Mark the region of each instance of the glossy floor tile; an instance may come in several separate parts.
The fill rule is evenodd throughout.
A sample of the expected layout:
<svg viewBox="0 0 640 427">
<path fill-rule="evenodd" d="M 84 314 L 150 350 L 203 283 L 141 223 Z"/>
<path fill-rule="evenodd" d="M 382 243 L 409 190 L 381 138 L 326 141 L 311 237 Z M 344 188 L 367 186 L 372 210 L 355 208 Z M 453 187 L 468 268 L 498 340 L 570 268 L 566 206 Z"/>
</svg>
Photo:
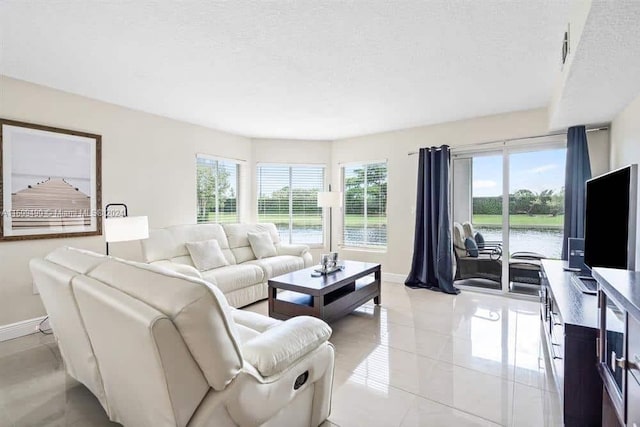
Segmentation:
<svg viewBox="0 0 640 427">
<path fill-rule="evenodd" d="M 383 304 L 378 307 L 369 302 L 352 314 L 332 324 L 333 334 L 331 339 L 336 349 L 336 365 L 331 417 L 322 427 L 379 426 L 390 427 L 443 426 L 561 426 L 562 415 L 560 400 L 552 380 L 547 374 L 540 339 L 540 323 L 537 303 L 465 291 L 456 297 L 426 290 L 409 289 L 399 284 L 384 283 Z M 89 391 L 65 374 L 60 354 L 52 336 L 33 335 L 0 344 L 0 426 L 112 426 L 99 404 Z M 267 302 L 260 302 L 246 309 L 267 314 Z"/>
</svg>

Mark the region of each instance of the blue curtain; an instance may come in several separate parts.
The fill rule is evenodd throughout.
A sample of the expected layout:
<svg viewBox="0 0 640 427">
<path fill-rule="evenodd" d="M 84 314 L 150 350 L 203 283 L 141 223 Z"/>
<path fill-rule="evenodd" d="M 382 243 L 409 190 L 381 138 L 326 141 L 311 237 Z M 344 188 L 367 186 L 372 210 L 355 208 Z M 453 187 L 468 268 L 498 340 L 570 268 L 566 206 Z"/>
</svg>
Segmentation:
<svg viewBox="0 0 640 427">
<path fill-rule="evenodd" d="M 591 178 L 591 171 L 587 140 L 586 130 L 585 126 L 576 126 L 568 129 L 567 142 L 566 175 L 565 173 L 565 200 L 564 233 L 562 251 L 562 259 L 567 260 L 568 238 L 584 238 L 585 211 L 585 199 L 586 181 Z"/>
<path fill-rule="evenodd" d="M 416 215 L 414 250 L 411 270 L 405 282 L 407 286 L 442 290 L 444 293 L 456 294 L 460 292 L 453 284 L 454 274 L 450 214 L 450 194 L 449 189 L 450 151 L 448 146 L 444 145 L 440 147 L 422 148 L 419 152 L 419 167 L 418 171 Z"/>
</svg>

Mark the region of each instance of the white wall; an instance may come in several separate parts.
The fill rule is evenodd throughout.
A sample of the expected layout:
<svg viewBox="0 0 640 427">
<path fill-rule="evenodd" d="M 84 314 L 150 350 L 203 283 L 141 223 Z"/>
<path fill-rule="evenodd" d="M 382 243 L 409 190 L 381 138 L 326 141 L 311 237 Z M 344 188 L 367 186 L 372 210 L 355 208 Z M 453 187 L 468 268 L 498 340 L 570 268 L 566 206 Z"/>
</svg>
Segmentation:
<svg viewBox="0 0 640 427">
<path fill-rule="evenodd" d="M 0 117 L 22 121 L 101 134 L 102 138 L 103 203 L 122 202 L 128 204 L 130 215 L 149 215 L 150 227 L 161 227 L 176 224 L 196 222 L 195 155 L 201 153 L 247 160 L 251 162 L 251 143 L 250 139 L 132 110 L 20 81 L 0 76 Z M 28 262 L 31 258 L 43 256 L 58 246 L 69 245 L 104 252 L 102 236 L 70 239 L 36 240 L 17 242 L 0 242 L 0 325 L 7 324 L 43 315 L 44 311 L 39 296 L 33 294 Z M 139 243 L 113 244 L 112 251 L 113 255 L 136 259 L 140 257 Z M 241 191 L 240 206 L 243 220 L 250 220 L 251 191 Z M 250 174 L 249 166 L 244 166 L 242 174 Z"/>
<path fill-rule="evenodd" d="M 613 119 L 611 126 L 611 153 L 610 160 L 612 169 L 618 168 L 631 163 L 640 163 L 640 95 L 622 112 Z"/>
<path fill-rule="evenodd" d="M 610 158 L 612 170 L 629 164 L 635 163 L 640 164 L 640 95 L 622 112 L 613 119 L 611 126 L 611 153 Z M 640 270 L 640 206 L 638 206 L 638 215 L 636 243 L 636 270 Z"/>
<path fill-rule="evenodd" d="M 594 177 L 610 171 L 610 141 L 611 129 L 607 130 L 593 131 L 587 133 L 588 147 L 589 152 L 592 176 Z"/>
<path fill-rule="evenodd" d="M 289 140 L 263 139 L 253 139 L 252 154 L 253 163 L 251 169 L 253 188 L 252 194 L 253 208 L 252 212 L 253 220 L 257 220 L 257 187 L 255 184 L 257 180 L 256 172 L 258 163 L 311 164 L 315 164 L 326 165 L 325 176 L 325 190 L 327 190 L 331 177 L 331 160 L 332 148 L 331 141 L 311 141 Z M 328 222 L 327 215 L 325 219 L 326 224 L 325 229 L 325 248 L 312 248 L 311 251 L 315 261 L 319 262 L 320 254 L 328 252 Z"/>
</svg>

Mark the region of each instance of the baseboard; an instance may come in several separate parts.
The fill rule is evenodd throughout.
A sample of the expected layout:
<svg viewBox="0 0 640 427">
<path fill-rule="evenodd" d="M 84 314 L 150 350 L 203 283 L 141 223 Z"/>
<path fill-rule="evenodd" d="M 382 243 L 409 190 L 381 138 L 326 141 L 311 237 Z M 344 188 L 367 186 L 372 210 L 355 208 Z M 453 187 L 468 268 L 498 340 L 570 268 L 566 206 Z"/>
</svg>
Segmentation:
<svg viewBox="0 0 640 427">
<path fill-rule="evenodd" d="M 42 316 L 37 318 L 27 320 L 6 325 L 0 325 L 0 342 L 9 340 L 32 334 L 38 332 L 38 326 L 47 316 Z M 46 330 L 49 325 L 44 325 Z"/>
<path fill-rule="evenodd" d="M 405 280 L 407 276 L 405 275 L 393 273 L 388 273 L 382 272 L 382 280 L 386 282 L 404 284 Z"/>
</svg>

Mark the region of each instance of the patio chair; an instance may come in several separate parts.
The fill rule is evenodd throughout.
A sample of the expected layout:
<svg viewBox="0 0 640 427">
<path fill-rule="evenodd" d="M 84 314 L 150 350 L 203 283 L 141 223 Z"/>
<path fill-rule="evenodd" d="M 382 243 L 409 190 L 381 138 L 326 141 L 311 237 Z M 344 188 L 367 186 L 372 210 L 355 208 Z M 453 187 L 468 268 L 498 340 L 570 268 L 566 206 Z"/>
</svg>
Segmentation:
<svg viewBox="0 0 640 427">
<path fill-rule="evenodd" d="M 502 264 L 500 260 L 501 252 L 501 248 L 495 247 L 478 250 L 477 256 L 472 256 L 465 246 L 465 241 L 466 237 L 462 225 L 456 222 L 453 229 L 454 252 L 457 265 L 455 277 L 455 280 L 472 279 L 484 279 L 496 282 L 501 284 L 502 270 Z"/>
<path fill-rule="evenodd" d="M 520 251 L 511 254 L 509 261 L 509 273 L 510 281 L 534 285 L 540 285 L 540 278 L 539 274 L 541 269 L 541 260 L 547 258 L 543 255 L 535 252 Z M 462 226 L 464 233 L 464 238 L 469 237 L 475 240 L 477 234 L 472 223 L 466 220 Z M 488 241 L 485 243 L 488 248 L 492 247 L 501 246 L 502 242 L 496 241 Z"/>
</svg>

